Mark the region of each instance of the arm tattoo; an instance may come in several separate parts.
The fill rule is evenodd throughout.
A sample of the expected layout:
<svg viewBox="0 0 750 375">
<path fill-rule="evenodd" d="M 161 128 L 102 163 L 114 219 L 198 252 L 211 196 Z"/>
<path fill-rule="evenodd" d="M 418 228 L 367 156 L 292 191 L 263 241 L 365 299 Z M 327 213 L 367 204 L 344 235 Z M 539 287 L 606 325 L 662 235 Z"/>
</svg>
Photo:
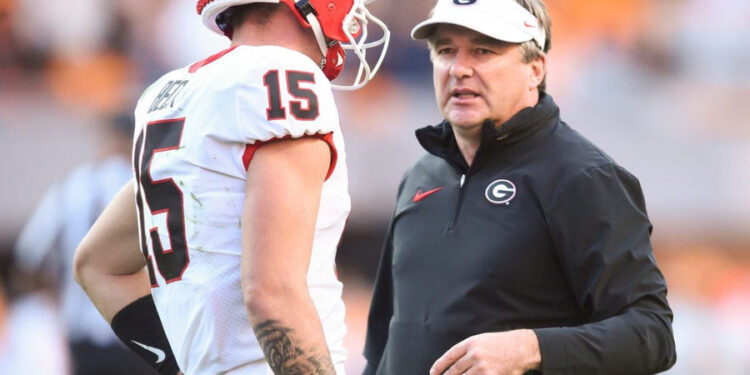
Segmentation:
<svg viewBox="0 0 750 375">
<path fill-rule="evenodd" d="M 328 353 L 318 353 L 313 350 L 308 353 L 296 345 L 293 339 L 294 331 L 290 328 L 283 326 L 280 321 L 272 320 L 268 320 L 254 326 L 254 331 L 259 342 L 263 350 L 268 363 L 275 375 L 335 375 L 335 371 L 331 360 Z"/>
</svg>

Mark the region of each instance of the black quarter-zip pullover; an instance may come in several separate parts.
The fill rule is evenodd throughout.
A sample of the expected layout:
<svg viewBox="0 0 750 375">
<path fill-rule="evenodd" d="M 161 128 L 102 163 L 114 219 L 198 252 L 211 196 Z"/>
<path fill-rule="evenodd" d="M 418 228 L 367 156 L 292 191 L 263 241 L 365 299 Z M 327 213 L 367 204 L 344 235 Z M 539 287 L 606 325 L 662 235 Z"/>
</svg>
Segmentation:
<svg viewBox="0 0 750 375">
<path fill-rule="evenodd" d="M 559 118 L 559 110 L 550 96 L 542 94 L 535 108 L 526 108 L 496 130 L 491 122 L 483 124 L 480 146 L 470 168 L 460 153 L 451 127 L 447 122 L 416 131 L 420 143 L 428 152 L 405 175 L 399 187 L 398 198 L 379 267 L 368 324 L 365 354 L 369 364 L 364 374 L 401 375 L 427 374 L 433 362 L 459 341 L 476 334 L 524 328 L 534 329 L 539 340 L 543 374 L 651 374 L 668 368 L 676 361 L 671 327 L 672 313 L 666 300 L 666 283 L 654 260 L 650 239 L 651 225 L 647 217 L 643 195 L 638 180 Z"/>
</svg>

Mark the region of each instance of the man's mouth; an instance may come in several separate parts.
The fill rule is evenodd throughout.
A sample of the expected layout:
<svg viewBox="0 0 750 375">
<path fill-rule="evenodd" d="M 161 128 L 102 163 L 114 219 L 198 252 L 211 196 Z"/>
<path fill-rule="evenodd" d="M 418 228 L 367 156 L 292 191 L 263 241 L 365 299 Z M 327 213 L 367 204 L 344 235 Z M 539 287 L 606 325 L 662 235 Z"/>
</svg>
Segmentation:
<svg viewBox="0 0 750 375">
<path fill-rule="evenodd" d="M 464 100 L 476 98 L 480 96 L 478 93 L 472 90 L 468 89 L 455 89 L 451 91 L 451 97 L 454 98 Z"/>
</svg>

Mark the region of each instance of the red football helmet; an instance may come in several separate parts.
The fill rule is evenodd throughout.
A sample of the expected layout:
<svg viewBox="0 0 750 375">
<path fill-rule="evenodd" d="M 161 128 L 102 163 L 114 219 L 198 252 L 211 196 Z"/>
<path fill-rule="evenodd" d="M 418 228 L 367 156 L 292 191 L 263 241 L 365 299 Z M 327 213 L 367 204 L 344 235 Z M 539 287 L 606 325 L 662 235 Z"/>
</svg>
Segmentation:
<svg viewBox="0 0 750 375">
<path fill-rule="evenodd" d="M 226 10 L 234 6 L 253 3 L 286 3 L 303 25 L 312 29 L 324 58 L 319 66 L 331 81 L 339 75 L 344 66 L 345 54 L 344 49 L 352 50 L 360 61 L 358 73 L 353 83 L 347 86 L 331 85 L 336 89 L 352 90 L 362 87 L 373 77 L 380 67 L 385 56 L 389 41 L 390 33 L 386 25 L 367 11 L 365 4 L 373 0 L 198 0 L 197 7 L 198 14 L 202 16 L 203 23 L 210 29 L 220 34 L 231 36 L 231 30 L 223 30 L 217 19 Z M 366 42 L 368 34 L 367 26 L 370 21 L 376 24 L 383 32 L 382 38 L 373 42 Z M 373 69 L 365 58 L 367 49 L 383 45 L 382 50 Z"/>
</svg>

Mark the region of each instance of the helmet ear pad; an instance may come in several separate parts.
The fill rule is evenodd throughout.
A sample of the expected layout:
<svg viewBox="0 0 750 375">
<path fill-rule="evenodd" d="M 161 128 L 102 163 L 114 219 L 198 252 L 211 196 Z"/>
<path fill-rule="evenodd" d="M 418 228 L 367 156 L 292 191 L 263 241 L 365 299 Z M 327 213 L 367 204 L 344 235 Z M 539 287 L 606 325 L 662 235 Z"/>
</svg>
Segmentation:
<svg viewBox="0 0 750 375">
<path fill-rule="evenodd" d="M 336 42 L 328 47 L 327 53 L 325 57 L 325 62 L 321 68 L 326 77 L 330 80 L 334 80 L 343 71 L 346 55 L 345 51 L 340 43 Z"/>
</svg>

